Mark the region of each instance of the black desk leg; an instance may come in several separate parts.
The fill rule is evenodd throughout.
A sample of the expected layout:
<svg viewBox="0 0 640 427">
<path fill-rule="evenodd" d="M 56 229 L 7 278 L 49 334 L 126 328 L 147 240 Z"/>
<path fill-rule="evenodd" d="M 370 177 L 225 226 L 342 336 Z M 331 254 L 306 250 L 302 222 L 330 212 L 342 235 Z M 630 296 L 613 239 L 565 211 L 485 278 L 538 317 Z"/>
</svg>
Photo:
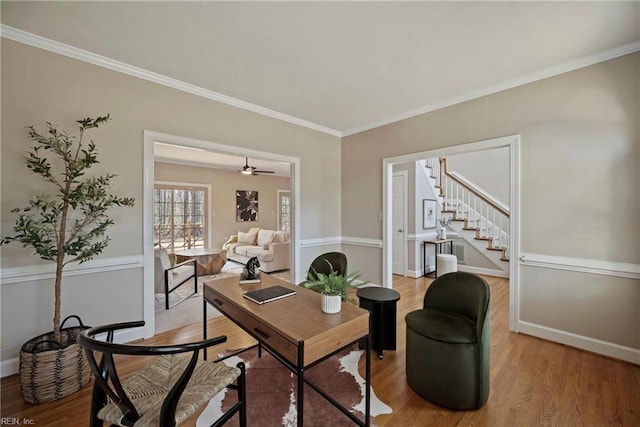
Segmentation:
<svg viewBox="0 0 640 427">
<path fill-rule="evenodd" d="M 303 393 L 304 387 L 304 365 L 303 367 L 304 359 L 304 341 L 298 341 L 297 370 L 297 388 L 298 386 L 297 395 L 297 427 L 303 427 L 303 411 L 304 397 Z"/>
<path fill-rule="evenodd" d="M 370 336 L 367 336 L 366 355 L 365 384 L 366 388 L 365 393 L 365 426 L 368 427 L 370 426 L 370 415 L 371 411 L 370 407 L 371 371 L 371 360 L 370 356 L 371 350 L 371 341 Z"/>
<path fill-rule="evenodd" d="M 427 246 L 426 242 L 423 242 L 422 247 L 423 245 L 423 277 L 427 277 L 428 275 L 426 268 L 427 268 L 426 261 L 427 263 L 426 256 L 426 250 Z"/>
<path fill-rule="evenodd" d="M 204 298 L 203 299 L 203 340 L 207 340 L 207 306 L 208 304 Z M 207 354 L 208 350 L 206 347 L 204 350 L 204 360 L 207 360 Z"/>
</svg>

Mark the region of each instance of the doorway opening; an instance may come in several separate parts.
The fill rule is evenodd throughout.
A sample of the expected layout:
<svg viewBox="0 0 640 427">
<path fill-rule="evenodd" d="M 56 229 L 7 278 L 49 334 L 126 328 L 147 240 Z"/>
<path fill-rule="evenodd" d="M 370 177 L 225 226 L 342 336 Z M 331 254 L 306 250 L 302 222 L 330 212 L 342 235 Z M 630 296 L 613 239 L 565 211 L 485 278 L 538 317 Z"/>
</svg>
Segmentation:
<svg viewBox="0 0 640 427">
<path fill-rule="evenodd" d="M 446 157 L 444 156 L 505 147 L 509 149 L 509 199 L 511 210 L 509 225 L 512 234 L 509 255 L 510 262 L 509 269 L 509 326 L 512 331 L 518 332 L 519 304 L 519 256 L 520 252 L 519 241 L 520 231 L 519 210 L 520 184 L 519 161 L 519 149 L 520 135 L 514 135 L 432 150 L 383 159 L 383 228 L 382 233 L 383 263 L 383 286 L 392 287 L 394 230 L 393 217 L 393 165 L 416 161 L 431 157 Z"/>
<path fill-rule="evenodd" d="M 258 161 L 277 162 L 288 168 L 290 183 L 290 196 L 289 200 L 290 218 L 290 274 L 295 278 L 295 272 L 299 270 L 299 260 L 295 250 L 298 246 L 299 234 L 299 210 L 300 190 L 299 186 L 300 178 L 300 158 L 223 144 L 149 131 L 144 131 L 144 147 L 143 164 L 144 174 L 143 181 L 143 315 L 145 322 L 143 336 L 147 338 L 155 335 L 154 268 L 154 191 L 155 177 L 154 169 L 156 144 L 176 146 L 206 153 L 218 153 L 225 156 L 236 156 L 244 162 L 246 158 L 254 159 Z"/>
</svg>

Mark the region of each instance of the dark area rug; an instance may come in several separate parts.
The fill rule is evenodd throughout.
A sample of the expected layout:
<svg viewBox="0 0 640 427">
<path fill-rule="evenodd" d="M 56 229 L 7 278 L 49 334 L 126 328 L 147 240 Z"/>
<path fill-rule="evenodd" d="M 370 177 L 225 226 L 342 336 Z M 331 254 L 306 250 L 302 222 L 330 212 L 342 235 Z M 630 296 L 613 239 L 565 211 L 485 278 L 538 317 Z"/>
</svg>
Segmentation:
<svg viewBox="0 0 640 427">
<path fill-rule="evenodd" d="M 296 400 L 297 377 L 267 352 L 262 351 L 262 358 L 257 358 L 257 349 L 254 348 L 224 361 L 229 365 L 234 365 L 243 360 L 247 367 L 247 411 L 248 425 L 264 427 L 277 426 L 294 427 L 297 421 Z M 306 371 L 305 376 L 331 395 L 335 399 L 362 420 L 364 415 L 364 380 L 358 373 L 358 361 L 364 353 L 355 346 L 336 355 Z M 304 425 L 321 427 L 332 426 L 353 426 L 353 422 L 305 383 L 304 396 Z M 234 390 L 228 390 L 214 398 L 198 419 L 197 426 L 208 425 L 219 416 L 236 401 L 237 396 Z M 375 425 L 374 416 L 381 414 L 391 413 L 391 409 L 377 398 L 372 388 L 371 399 L 371 426 Z M 227 425 L 238 426 L 238 417 L 234 416 Z"/>
</svg>

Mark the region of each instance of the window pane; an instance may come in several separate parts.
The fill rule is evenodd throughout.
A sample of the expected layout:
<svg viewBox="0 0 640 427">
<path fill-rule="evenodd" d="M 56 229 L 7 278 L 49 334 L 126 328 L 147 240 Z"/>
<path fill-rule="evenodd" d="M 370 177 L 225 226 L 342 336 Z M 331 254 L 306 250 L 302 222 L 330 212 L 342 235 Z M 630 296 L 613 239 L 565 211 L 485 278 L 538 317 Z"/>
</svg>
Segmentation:
<svg viewBox="0 0 640 427">
<path fill-rule="evenodd" d="M 206 216 L 205 195 L 205 190 L 201 189 L 176 188 L 155 188 L 154 193 L 154 236 L 155 244 L 172 249 L 192 248 L 205 246 L 204 238 L 206 231 L 204 220 Z"/>
</svg>

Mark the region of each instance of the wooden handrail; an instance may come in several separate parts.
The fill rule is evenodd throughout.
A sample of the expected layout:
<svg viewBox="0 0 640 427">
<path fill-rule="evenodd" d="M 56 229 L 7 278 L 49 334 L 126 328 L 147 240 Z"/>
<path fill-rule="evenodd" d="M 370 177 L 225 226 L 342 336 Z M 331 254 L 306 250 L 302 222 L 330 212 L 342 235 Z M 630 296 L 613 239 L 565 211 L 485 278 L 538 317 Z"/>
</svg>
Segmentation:
<svg viewBox="0 0 640 427">
<path fill-rule="evenodd" d="M 446 157 L 440 157 L 439 160 L 440 164 L 441 184 L 441 192 L 444 185 L 442 184 L 444 181 L 444 175 L 455 181 L 459 184 L 478 197 L 486 203 L 507 217 L 510 217 L 510 213 L 503 208 L 487 198 L 482 194 L 457 177 L 448 173 L 447 166 L 447 161 Z"/>
</svg>

